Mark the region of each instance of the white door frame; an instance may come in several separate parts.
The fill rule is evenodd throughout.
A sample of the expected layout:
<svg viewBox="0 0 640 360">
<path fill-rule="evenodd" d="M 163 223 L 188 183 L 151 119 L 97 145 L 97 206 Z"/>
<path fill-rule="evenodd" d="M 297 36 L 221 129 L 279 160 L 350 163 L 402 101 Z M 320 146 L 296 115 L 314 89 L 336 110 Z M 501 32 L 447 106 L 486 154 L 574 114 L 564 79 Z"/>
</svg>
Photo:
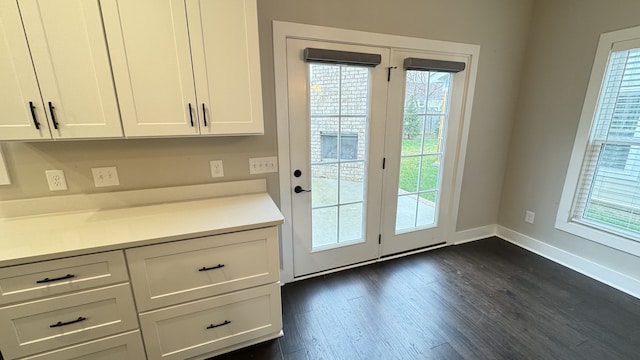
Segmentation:
<svg viewBox="0 0 640 360">
<path fill-rule="evenodd" d="M 451 243 L 452 235 L 456 229 L 462 180 L 474 93 L 480 47 L 476 45 L 398 36 L 285 22 L 273 21 L 274 70 L 275 75 L 277 133 L 278 141 L 280 208 L 285 218 L 285 222 L 281 227 L 281 250 L 282 258 L 281 283 L 294 282 L 293 267 L 293 242 L 291 194 L 290 168 L 289 128 L 287 76 L 287 61 L 286 38 L 295 38 L 381 47 L 411 49 L 457 55 L 467 57 L 467 75 L 459 145 L 455 158 L 454 193 L 449 207 L 450 213 L 440 215 L 449 217 L 450 221 L 446 232 L 447 244 Z"/>
</svg>

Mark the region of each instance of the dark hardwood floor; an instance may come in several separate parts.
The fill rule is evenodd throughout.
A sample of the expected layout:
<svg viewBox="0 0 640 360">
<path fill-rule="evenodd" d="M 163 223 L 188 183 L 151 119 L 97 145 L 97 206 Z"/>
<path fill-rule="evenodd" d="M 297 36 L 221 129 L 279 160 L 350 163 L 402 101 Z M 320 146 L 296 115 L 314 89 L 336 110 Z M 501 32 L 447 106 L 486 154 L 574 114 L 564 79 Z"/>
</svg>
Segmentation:
<svg viewBox="0 0 640 360">
<path fill-rule="evenodd" d="M 640 300 L 628 295 L 497 238 L 441 249 L 285 285 L 282 289 L 283 305 L 284 337 L 215 358 L 222 359 L 504 359 L 640 359 Z"/>
</svg>

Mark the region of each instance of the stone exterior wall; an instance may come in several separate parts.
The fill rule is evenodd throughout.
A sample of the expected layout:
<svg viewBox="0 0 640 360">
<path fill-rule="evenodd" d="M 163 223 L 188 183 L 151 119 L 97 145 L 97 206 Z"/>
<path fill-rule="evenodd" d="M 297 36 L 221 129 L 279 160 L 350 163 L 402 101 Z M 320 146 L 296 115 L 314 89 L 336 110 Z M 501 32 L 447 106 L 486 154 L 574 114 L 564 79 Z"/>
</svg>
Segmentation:
<svg viewBox="0 0 640 360">
<path fill-rule="evenodd" d="M 310 78 L 311 136 L 311 160 L 313 164 L 338 161 L 337 156 L 339 144 L 343 141 L 342 150 L 354 150 L 341 155 L 341 161 L 359 160 L 355 163 L 340 164 L 340 176 L 341 180 L 362 181 L 365 169 L 368 120 L 369 116 L 368 109 L 369 68 L 318 64 L 312 64 Z M 333 179 L 338 179 L 338 164 L 314 166 L 312 176 Z M 353 149 L 348 145 L 353 144 L 353 138 L 357 139 L 357 149 Z M 328 150 L 327 146 L 331 144 L 330 137 L 335 139 L 333 148 Z M 342 141 L 338 141 L 338 134 L 342 134 Z"/>
</svg>

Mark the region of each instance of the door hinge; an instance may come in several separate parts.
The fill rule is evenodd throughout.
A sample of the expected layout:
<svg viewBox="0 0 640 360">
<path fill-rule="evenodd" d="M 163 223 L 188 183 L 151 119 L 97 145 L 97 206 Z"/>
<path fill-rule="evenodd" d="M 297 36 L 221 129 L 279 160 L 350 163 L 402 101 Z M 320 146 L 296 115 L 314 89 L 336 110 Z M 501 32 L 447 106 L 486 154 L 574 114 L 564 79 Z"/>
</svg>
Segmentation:
<svg viewBox="0 0 640 360">
<path fill-rule="evenodd" d="M 388 72 L 388 76 L 387 81 L 390 82 L 391 72 L 392 69 L 397 69 L 397 67 L 395 66 L 391 66 L 386 68 Z"/>
<path fill-rule="evenodd" d="M 379 238 L 378 241 L 379 239 L 379 244 L 381 244 L 381 234 L 379 234 Z"/>
<path fill-rule="evenodd" d="M 386 158 L 383 158 L 382 167 L 383 171 L 385 169 L 386 165 Z"/>
</svg>

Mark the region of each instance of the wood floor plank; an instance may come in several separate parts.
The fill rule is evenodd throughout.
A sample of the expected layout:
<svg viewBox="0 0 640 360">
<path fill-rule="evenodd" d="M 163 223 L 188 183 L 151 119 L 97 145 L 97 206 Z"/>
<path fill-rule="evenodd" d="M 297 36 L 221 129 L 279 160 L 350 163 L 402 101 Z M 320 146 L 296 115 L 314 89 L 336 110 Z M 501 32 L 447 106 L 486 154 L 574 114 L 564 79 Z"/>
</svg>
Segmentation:
<svg viewBox="0 0 640 360">
<path fill-rule="evenodd" d="M 345 359 L 351 360 L 388 359 L 558 359 L 565 360 L 640 359 L 640 300 L 497 238 L 490 238 L 462 245 L 443 248 L 285 285 L 282 289 L 284 337 L 225 355 L 218 359 L 290 359 L 294 360 Z"/>
</svg>

